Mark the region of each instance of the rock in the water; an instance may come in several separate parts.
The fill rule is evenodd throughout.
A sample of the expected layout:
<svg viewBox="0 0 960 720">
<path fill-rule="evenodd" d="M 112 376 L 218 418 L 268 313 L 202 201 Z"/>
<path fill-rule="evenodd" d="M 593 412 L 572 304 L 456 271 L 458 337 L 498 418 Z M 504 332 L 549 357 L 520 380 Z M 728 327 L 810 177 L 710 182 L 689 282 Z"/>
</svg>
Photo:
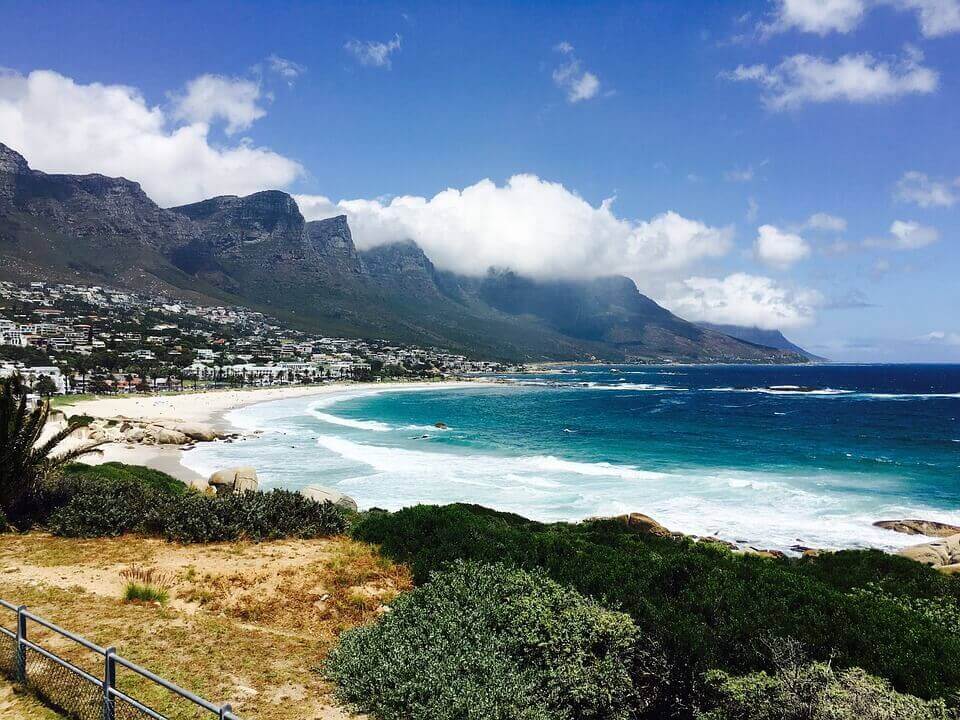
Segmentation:
<svg viewBox="0 0 960 720">
<path fill-rule="evenodd" d="M 898 554 L 916 561 L 939 568 L 956 564 L 960 564 L 960 533 L 931 542 L 911 546 L 901 549 Z"/>
<path fill-rule="evenodd" d="M 447 430 L 448 426 L 443 422 L 437 422 L 434 424 L 434 428 L 435 427 L 442 430 Z"/>
<path fill-rule="evenodd" d="M 329 501 L 335 505 L 354 512 L 358 512 L 358 506 L 356 502 L 353 498 L 334 489 L 316 485 L 310 485 L 303 488 L 299 489 L 299 493 L 305 497 L 320 502 Z"/>
<path fill-rule="evenodd" d="M 924 535 L 934 537 L 948 537 L 960 533 L 960 526 L 933 521 L 918 519 L 902 519 L 898 520 L 885 520 L 874 522 L 874 526 L 912 535 Z"/>
<path fill-rule="evenodd" d="M 239 466 L 214 472 L 210 477 L 208 482 L 216 491 L 218 495 L 231 493 L 254 492 L 258 489 L 258 477 L 255 469 L 248 466 Z"/>
</svg>

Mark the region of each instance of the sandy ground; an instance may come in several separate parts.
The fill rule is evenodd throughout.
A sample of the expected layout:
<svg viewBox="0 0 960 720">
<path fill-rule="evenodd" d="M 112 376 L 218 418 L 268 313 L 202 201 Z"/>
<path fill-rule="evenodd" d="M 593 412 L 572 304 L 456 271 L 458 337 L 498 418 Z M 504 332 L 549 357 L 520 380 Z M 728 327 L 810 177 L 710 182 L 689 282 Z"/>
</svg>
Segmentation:
<svg viewBox="0 0 960 720">
<path fill-rule="evenodd" d="M 207 424 L 224 431 L 235 430 L 224 417 L 229 411 L 245 406 L 266 402 L 301 397 L 326 395 L 372 389 L 429 387 L 436 388 L 457 387 L 468 381 L 388 383 L 337 383 L 320 386 L 300 386 L 207 391 L 168 395 L 109 398 L 82 401 L 62 409 L 68 415 L 88 415 L 92 417 L 177 420 Z M 100 453 L 87 456 L 81 461 L 94 464 L 114 461 L 147 466 L 167 473 L 186 482 L 201 476 L 180 463 L 184 450 L 175 446 L 154 446 L 111 443 L 100 447 Z M 70 441 L 63 446 L 73 446 L 78 443 Z"/>
</svg>

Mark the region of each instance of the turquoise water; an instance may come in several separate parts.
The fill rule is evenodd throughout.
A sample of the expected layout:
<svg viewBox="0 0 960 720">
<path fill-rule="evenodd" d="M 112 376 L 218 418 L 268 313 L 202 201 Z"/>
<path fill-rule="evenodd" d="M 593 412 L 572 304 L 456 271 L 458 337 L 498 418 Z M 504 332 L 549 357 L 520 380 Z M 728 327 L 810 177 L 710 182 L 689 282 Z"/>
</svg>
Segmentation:
<svg viewBox="0 0 960 720">
<path fill-rule="evenodd" d="M 416 390 L 391 388 L 266 403 L 232 412 L 229 420 L 250 431 L 263 430 L 259 437 L 232 444 L 204 444 L 189 453 L 185 463 L 204 473 L 228 464 L 252 464 L 268 486 L 295 487 L 313 483 L 334 486 L 355 497 L 363 507 L 397 508 L 416 503 L 473 502 L 543 520 L 568 520 L 633 511 L 647 512 L 672 529 L 785 549 L 796 544 L 823 547 L 875 546 L 893 550 L 917 539 L 871 527 L 876 519 L 919 516 L 960 524 L 960 366 L 616 366 L 573 367 L 564 372 L 508 378 L 505 385 Z"/>
</svg>

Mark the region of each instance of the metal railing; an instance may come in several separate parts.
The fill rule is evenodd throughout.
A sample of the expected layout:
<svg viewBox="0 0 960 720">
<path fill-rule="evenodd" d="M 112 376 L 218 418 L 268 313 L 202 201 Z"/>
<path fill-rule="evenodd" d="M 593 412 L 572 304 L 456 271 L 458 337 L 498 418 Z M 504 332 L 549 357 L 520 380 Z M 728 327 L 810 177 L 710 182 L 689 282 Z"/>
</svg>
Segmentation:
<svg viewBox="0 0 960 720">
<path fill-rule="evenodd" d="M 0 624 L 0 672 L 31 689 L 44 700 L 78 720 L 133 720 L 144 718 L 155 720 L 177 720 L 177 716 L 163 715 L 117 687 L 117 667 L 121 667 L 181 698 L 205 717 L 211 715 L 222 720 L 239 720 L 229 704 L 218 706 L 118 655 L 113 647 L 103 648 L 32 613 L 24 606 L 17 606 L 0 599 L 0 607 L 16 614 L 15 631 Z M 102 659 L 102 673 L 99 677 L 32 641 L 28 632 L 31 622 L 80 647 Z"/>
</svg>

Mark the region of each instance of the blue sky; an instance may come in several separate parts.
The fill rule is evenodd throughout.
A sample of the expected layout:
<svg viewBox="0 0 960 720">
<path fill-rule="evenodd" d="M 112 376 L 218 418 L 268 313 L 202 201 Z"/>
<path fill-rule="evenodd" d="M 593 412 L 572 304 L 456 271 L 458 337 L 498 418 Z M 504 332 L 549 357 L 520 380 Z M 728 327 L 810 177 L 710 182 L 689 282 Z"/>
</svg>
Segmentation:
<svg viewBox="0 0 960 720">
<path fill-rule="evenodd" d="M 502 264 L 541 277 L 623 272 L 635 278 L 641 290 L 688 318 L 774 325 L 815 352 L 840 360 L 960 360 L 960 243 L 960 0 L 799 0 L 740 2 L 574 3 L 17 3 L 0 1 L 0 136 L 40 170 L 121 174 L 139 181 L 161 204 L 172 205 L 211 195 L 280 187 L 296 194 L 308 218 L 346 211 L 361 247 L 411 236 L 443 267 L 471 273 Z"/>
</svg>

